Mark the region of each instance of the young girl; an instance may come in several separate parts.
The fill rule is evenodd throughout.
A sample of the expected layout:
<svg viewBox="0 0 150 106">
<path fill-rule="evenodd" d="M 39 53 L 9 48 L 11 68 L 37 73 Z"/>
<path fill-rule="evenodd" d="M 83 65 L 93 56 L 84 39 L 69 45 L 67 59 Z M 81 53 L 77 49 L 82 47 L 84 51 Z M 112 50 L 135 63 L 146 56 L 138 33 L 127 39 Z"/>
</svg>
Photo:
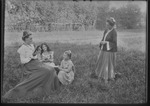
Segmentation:
<svg viewBox="0 0 150 106">
<path fill-rule="evenodd" d="M 42 63 L 43 61 L 46 65 L 50 66 L 55 67 L 55 65 L 53 61 L 53 56 L 54 52 L 50 49 L 46 43 L 42 43 L 44 44 L 41 44 L 41 50 L 42 48 L 41 53 L 41 57 Z"/>
<path fill-rule="evenodd" d="M 59 70 L 60 70 L 58 74 L 58 78 L 63 85 L 66 85 L 71 84 L 71 83 L 74 79 L 74 65 L 72 61 L 71 60 L 71 51 L 69 50 L 70 51 L 65 51 L 63 55 L 63 59 L 59 68 Z"/>
</svg>

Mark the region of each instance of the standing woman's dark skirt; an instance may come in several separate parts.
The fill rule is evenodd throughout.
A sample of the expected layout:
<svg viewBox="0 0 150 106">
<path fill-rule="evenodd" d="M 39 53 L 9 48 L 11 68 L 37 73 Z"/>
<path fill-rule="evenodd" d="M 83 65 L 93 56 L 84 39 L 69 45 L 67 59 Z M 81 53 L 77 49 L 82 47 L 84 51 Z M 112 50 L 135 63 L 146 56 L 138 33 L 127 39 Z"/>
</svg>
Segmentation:
<svg viewBox="0 0 150 106">
<path fill-rule="evenodd" d="M 113 79 L 115 76 L 114 70 L 116 59 L 116 53 L 114 52 L 108 52 L 100 50 L 98 57 L 97 64 L 96 63 L 96 68 L 95 72 L 97 76 L 105 80 L 106 81 L 109 79 Z"/>
<path fill-rule="evenodd" d="M 35 90 L 36 88 L 40 88 L 42 92 L 43 93 L 38 93 L 37 91 L 37 94 L 40 94 L 49 95 L 51 91 L 58 89 L 60 85 L 55 71 L 54 68 L 50 67 L 48 67 L 41 62 L 40 62 L 37 60 L 31 60 L 30 62 L 25 64 L 24 66 L 24 70 L 25 69 L 28 71 L 32 72 L 30 76 L 29 74 L 29 77 L 22 82 L 17 85 L 12 89 L 7 92 L 3 97 L 6 98 L 11 98 L 24 97 L 28 97 L 28 93 L 31 97 L 31 92 Z"/>
</svg>

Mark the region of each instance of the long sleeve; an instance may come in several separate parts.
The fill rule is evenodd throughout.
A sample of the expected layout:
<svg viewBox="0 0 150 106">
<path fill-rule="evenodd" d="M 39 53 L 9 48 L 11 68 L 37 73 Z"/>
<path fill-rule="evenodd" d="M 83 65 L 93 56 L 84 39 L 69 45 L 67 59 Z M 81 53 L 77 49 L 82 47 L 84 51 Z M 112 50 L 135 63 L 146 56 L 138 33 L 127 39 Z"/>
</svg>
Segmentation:
<svg viewBox="0 0 150 106">
<path fill-rule="evenodd" d="M 50 54 L 50 61 L 52 61 L 53 63 L 54 59 L 54 51 L 51 51 Z"/>
<path fill-rule="evenodd" d="M 107 47 L 109 50 L 113 48 L 116 48 L 117 44 L 117 32 L 115 30 L 113 33 L 112 40 L 108 42 Z"/>
<path fill-rule="evenodd" d="M 33 55 L 32 55 L 34 51 L 33 50 L 35 49 L 31 49 L 23 45 L 18 49 L 17 53 L 18 52 L 20 55 L 20 59 L 22 64 L 28 63 L 32 58 L 37 58 L 35 57 L 37 56 L 33 57 Z"/>
<path fill-rule="evenodd" d="M 62 59 L 60 66 L 62 69 L 63 67 L 63 61 Z"/>
<path fill-rule="evenodd" d="M 28 56 L 27 55 L 27 54 L 24 49 L 24 47 L 20 47 L 17 52 L 21 55 L 20 56 L 21 63 L 25 64 L 23 63 L 27 63 L 32 59 Z"/>
<path fill-rule="evenodd" d="M 22 65 L 23 64 L 28 63 L 31 59 L 32 58 L 26 57 L 21 55 L 20 57 Z"/>
<path fill-rule="evenodd" d="M 106 33 L 107 31 L 106 29 L 103 34 L 103 36 L 101 41 L 103 41 Z M 100 49 L 102 46 L 102 44 L 99 44 Z"/>
<path fill-rule="evenodd" d="M 103 41 L 106 34 L 108 30 L 105 30 L 103 34 L 103 36 L 102 41 Z"/>
</svg>

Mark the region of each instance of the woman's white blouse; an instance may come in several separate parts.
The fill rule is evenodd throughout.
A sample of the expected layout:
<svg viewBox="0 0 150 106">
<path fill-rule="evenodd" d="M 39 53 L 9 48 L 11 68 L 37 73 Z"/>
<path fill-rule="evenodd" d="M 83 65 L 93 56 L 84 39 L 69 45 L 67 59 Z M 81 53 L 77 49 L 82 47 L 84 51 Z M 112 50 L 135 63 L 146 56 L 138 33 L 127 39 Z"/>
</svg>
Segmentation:
<svg viewBox="0 0 150 106">
<path fill-rule="evenodd" d="M 21 63 L 23 64 L 28 63 L 33 57 L 34 59 L 33 55 L 32 55 L 35 49 L 33 44 L 29 45 L 25 45 L 23 44 L 18 50 L 17 52 L 20 54 Z"/>
</svg>

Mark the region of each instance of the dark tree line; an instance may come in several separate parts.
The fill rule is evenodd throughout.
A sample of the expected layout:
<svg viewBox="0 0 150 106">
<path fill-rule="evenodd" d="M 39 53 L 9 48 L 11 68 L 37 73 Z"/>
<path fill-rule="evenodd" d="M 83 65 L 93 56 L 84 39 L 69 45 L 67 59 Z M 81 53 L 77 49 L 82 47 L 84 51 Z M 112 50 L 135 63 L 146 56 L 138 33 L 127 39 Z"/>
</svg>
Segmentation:
<svg viewBox="0 0 150 106">
<path fill-rule="evenodd" d="M 136 5 L 132 3 L 130 3 L 123 7 L 117 8 L 110 8 L 110 6 L 109 2 L 100 1 L 55 1 L 43 0 L 6 0 L 5 17 L 6 20 L 5 23 L 6 26 L 11 26 L 16 27 L 16 26 L 20 27 L 24 27 L 24 29 L 28 29 L 29 27 L 34 26 L 43 28 L 47 30 L 57 30 L 55 29 L 62 30 L 89 30 L 96 29 L 100 30 L 105 28 L 105 22 L 108 17 L 114 17 L 117 21 L 117 26 L 121 28 L 133 29 L 141 26 L 142 12 L 141 14 L 140 8 Z"/>
</svg>

